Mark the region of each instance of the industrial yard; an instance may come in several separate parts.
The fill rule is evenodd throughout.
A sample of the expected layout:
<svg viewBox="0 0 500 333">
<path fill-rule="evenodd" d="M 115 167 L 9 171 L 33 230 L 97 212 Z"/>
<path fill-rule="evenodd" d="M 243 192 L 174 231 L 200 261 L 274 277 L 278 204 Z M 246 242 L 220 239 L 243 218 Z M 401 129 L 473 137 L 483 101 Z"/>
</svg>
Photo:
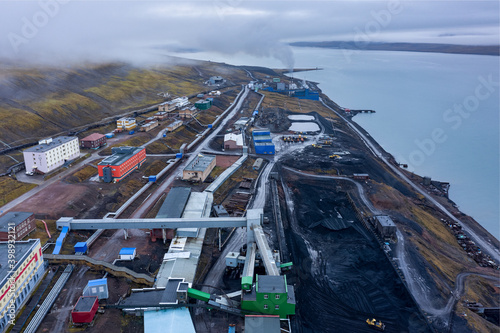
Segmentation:
<svg viewBox="0 0 500 333">
<path fill-rule="evenodd" d="M 189 88 L 176 87 L 167 98 L 143 99 L 142 108 L 124 109 L 111 122 L 103 116 L 103 124 L 68 129 L 67 134 L 83 140 L 80 159 L 62 163 L 58 170 L 42 172 L 41 162 L 30 164 L 30 170 L 18 171 L 16 181 L 37 184 L 2 207 L 2 211 L 33 212 L 37 220 L 48 224 L 46 240 L 42 245 L 44 262 L 53 276 L 38 311 L 25 326 L 13 326 L 18 332 L 180 332 L 263 332 L 264 322 L 275 328 L 271 332 L 372 332 L 378 320 L 387 332 L 493 332 L 498 329 L 498 297 L 498 242 L 488 236 L 471 218 L 461 216 L 446 195 L 446 183 L 426 180 L 397 167 L 390 156 L 351 121 L 352 113 L 330 101 L 313 83 L 306 84 L 269 69 L 196 62 L 168 72 L 178 78 L 186 73 Z M 106 298 L 89 290 L 92 282 L 106 279 Z M 84 293 L 85 297 L 78 312 L 74 307 Z M 467 289 L 465 280 L 474 281 Z M 104 82 L 100 89 L 110 90 Z M 7 135 L 17 140 L 15 132 Z"/>
</svg>

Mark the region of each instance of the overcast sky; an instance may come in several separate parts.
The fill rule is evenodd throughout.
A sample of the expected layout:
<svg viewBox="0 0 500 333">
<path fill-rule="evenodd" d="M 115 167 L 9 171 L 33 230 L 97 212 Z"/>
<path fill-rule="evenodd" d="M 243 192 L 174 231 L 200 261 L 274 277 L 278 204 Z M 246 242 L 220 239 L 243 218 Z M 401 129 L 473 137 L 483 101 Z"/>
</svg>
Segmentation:
<svg viewBox="0 0 500 333">
<path fill-rule="evenodd" d="M 221 52 L 227 54 L 243 52 L 256 56 L 278 57 L 286 66 L 291 62 L 292 54 L 286 43 L 294 41 L 315 40 L 331 40 L 425 42 L 466 44 L 499 44 L 499 2 L 495 0 L 487 1 L 380 1 L 242 1 L 238 0 L 196 1 L 110 1 L 76 0 L 10 1 L 0 0 L 0 57 L 12 60 L 49 61 L 57 62 L 86 60 L 91 61 L 111 60 L 150 61 L 154 62 L 157 55 L 165 50 L 171 51 L 179 48 Z"/>
</svg>

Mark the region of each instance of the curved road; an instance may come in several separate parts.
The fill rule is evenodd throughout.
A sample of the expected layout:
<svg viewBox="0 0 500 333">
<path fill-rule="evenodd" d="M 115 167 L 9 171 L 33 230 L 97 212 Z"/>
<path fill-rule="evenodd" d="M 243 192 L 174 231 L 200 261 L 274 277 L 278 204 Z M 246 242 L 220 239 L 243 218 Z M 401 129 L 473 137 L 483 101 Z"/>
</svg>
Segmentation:
<svg viewBox="0 0 500 333">
<path fill-rule="evenodd" d="M 407 280 L 408 287 L 414 296 L 418 301 L 419 305 L 423 310 L 436 317 L 440 317 L 448 326 L 446 319 L 454 308 L 457 302 L 463 294 L 465 286 L 465 279 L 471 275 L 475 275 L 500 282 L 500 276 L 489 275 L 472 272 L 464 272 L 457 275 L 455 283 L 455 289 L 451 292 L 452 296 L 448 300 L 447 304 L 441 308 L 435 308 L 433 305 L 433 300 L 428 297 L 428 288 L 425 281 L 411 265 L 406 255 L 404 237 L 398 229 L 397 233 L 398 239 L 396 250 L 399 261 L 399 266 Z M 378 214 L 382 213 L 378 209 L 374 208 L 372 204 L 368 199 L 361 184 L 349 178 L 338 176 L 315 175 L 307 173 L 288 167 L 282 168 L 301 175 L 313 178 L 328 179 L 345 180 L 355 184 L 359 192 L 359 196 L 368 209 L 374 214 Z"/>
<path fill-rule="evenodd" d="M 428 200 L 431 202 L 451 219 L 462 226 L 463 229 L 469 236 L 483 251 L 488 253 L 496 262 L 500 262 L 500 251 L 491 244 L 478 235 L 467 225 L 459 220 L 440 203 L 429 194 L 414 183 L 403 174 L 400 170 L 387 160 L 387 159 L 378 149 L 358 128 L 332 108 L 327 105 L 321 97 L 322 104 L 337 114 L 360 138 L 373 154 L 381 160 L 397 175 L 419 193 L 423 195 Z"/>
</svg>

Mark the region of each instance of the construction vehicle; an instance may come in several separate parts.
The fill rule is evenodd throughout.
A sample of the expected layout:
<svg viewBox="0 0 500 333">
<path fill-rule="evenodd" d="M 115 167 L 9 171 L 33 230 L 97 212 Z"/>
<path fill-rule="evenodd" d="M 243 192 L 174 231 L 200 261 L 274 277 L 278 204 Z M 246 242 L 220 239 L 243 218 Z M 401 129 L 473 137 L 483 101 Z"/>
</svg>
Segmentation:
<svg viewBox="0 0 500 333">
<path fill-rule="evenodd" d="M 322 148 L 322 145 L 320 144 L 313 144 L 311 145 L 315 148 Z"/>
<path fill-rule="evenodd" d="M 330 154 L 329 158 L 334 159 L 340 158 L 340 156 L 335 154 L 331 155 Z"/>
<path fill-rule="evenodd" d="M 366 323 L 371 327 L 375 329 L 380 331 L 384 331 L 385 329 L 385 323 L 384 325 L 381 321 L 377 321 L 377 320 L 373 318 L 374 319 L 366 319 Z"/>
</svg>

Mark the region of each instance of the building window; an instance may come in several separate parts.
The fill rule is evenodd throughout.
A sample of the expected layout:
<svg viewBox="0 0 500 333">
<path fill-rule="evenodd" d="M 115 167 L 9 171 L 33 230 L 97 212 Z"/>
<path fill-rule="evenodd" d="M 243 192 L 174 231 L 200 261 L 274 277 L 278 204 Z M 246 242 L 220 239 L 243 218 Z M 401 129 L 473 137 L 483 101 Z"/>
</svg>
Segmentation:
<svg viewBox="0 0 500 333">
<path fill-rule="evenodd" d="M 275 310 L 279 310 L 279 305 L 275 305 Z"/>
<path fill-rule="evenodd" d="M 269 297 L 269 295 L 265 294 L 264 295 L 264 299 L 268 299 Z"/>
<path fill-rule="evenodd" d="M 266 304 L 264 304 L 264 310 L 268 309 L 268 305 Z"/>
<path fill-rule="evenodd" d="M 280 295 L 275 295 L 275 299 L 278 300 L 280 299 Z"/>
</svg>

